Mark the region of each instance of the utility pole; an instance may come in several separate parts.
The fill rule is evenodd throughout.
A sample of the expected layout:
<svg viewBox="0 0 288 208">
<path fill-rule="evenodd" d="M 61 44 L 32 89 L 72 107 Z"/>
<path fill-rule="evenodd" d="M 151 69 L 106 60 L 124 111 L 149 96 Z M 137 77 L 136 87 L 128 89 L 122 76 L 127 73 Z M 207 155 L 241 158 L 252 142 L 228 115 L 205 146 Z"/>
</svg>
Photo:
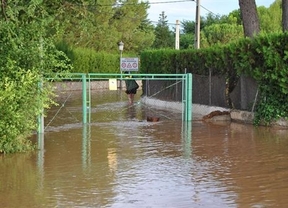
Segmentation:
<svg viewBox="0 0 288 208">
<path fill-rule="evenodd" d="M 179 27 L 179 20 L 176 20 L 176 24 L 175 39 L 175 49 L 178 50 L 179 50 L 179 38 L 180 40 L 179 35 L 180 32 Z"/>
<path fill-rule="evenodd" d="M 195 23 L 196 21 L 195 28 L 195 48 L 198 49 L 200 48 L 200 0 L 196 0 L 196 19 Z"/>
</svg>

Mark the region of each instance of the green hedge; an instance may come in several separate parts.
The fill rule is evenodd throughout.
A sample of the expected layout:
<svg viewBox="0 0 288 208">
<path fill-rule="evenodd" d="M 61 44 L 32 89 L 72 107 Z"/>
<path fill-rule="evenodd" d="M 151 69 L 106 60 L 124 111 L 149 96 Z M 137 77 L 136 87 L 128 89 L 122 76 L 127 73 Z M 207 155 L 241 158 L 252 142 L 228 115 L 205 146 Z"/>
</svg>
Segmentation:
<svg viewBox="0 0 288 208">
<path fill-rule="evenodd" d="M 83 73 L 119 73 L 119 54 L 110 54 L 102 52 L 98 53 L 91 49 L 77 48 L 73 50 L 73 58 L 72 63 L 74 68 L 72 72 Z"/>
<path fill-rule="evenodd" d="M 120 71 L 120 54 L 113 54 L 105 52 L 96 52 L 95 50 L 86 48 L 77 48 L 69 49 L 60 44 L 59 43 L 57 49 L 61 50 L 66 53 L 66 54 L 70 59 L 74 68 L 70 71 L 76 73 L 119 73 Z M 132 55 L 126 55 L 125 53 L 125 56 L 136 57 Z"/>
</svg>

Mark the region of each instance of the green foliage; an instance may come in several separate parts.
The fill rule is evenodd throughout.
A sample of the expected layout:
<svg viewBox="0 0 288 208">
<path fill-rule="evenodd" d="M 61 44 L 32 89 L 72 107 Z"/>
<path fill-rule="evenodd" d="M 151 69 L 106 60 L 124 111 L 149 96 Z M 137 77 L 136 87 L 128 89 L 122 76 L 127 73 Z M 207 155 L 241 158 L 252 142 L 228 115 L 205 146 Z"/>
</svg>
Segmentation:
<svg viewBox="0 0 288 208">
<path fill-rule="evenodd" d="M 126 50 L 132 53 L 139 53 L 141 50 L 149 48 L 152 44 L 154 40 L 154 28 L 150 21 L 147 18 L 148 14 L 147 11 L 149 7 L 148 3 L 143 2 L 139 3 L 138 0 L 129 0 L 123 1 L 119 4 L 114 0 L 80 1 L 76 3 L 71 1 L 58 1 L 54 0 L 45 3 L 47 8 L 55 17 L 51 31 L 52 34 L 54 34 L 55 42 L 63 41 L 72 47 L 77 47 L 94 49 L 96 51 L 103 51 L 113 53 L 118 53 L 118 48 L 117 43 L 121 41 L 125 42 L 125 50 Z M 56 31 L 52 30 L 56 27 Z"/>
<path fill-rule="evenodd" d="M 138 0 L 126 0 L 121 2 L 122 5 L 114 8 L 113 12 L 115 12 L 115 14 L 111 20 L 110 19 L 111 24 L 105 36 L 110 35 L 110 27 L 114 27 L 117 29 L 118 37 L 120 37 L 118 43 L 121 39 L 125 44 L 125 50 L 131 53 L 140 53 L 143 49 L 147 49 L 152 45 L 155 38 L 154 32 L 154 28 L 150 21 L 147 19 L 148 15 L 147 10 L 148 12 L 149 5 L 143 1 L 139 2 Z M 118 47 L 113 46 L 112 50 L 118 52 Z M 100 44 L 105 41 L 106 43 L 106 36 L 100 42 Z"/>
<path fill-rule="evenodd" d="M 1 91 L 0 92 L 0 133 L 1 138 L 0 141 L 0 152 L 8 153 L 13 152 L 25 151 L 31 149 L 31 144 L 29 140 L 25 139 L 34 130 L 36 126 L 35 121 L 36 117 L 39 112 L 39 106 L 40 100 L 34 98 L 37 93 L 37 82 L 39 81 L 36 74 L 31 71 L 27 71 L 20 69 L 14 73 L 14 77 L 2 77 L 0 84 Z M 12 71 L 14 68 L 13 63 L 11 63 L 10 68 Z"/>
<path fill-rule="evenodd" d="M 255 53 L 258 56 L 255 56 L 256 64 L 257 64 L 254 68 L 253 77 L 259 82 L 260 98 L 261 100 L 257 109 L 256 110 L 256 116 L 255 123 L 264 122 L 265 124 L 269 124 L 272 121 L 281 117 L 288 118 L 288 113 L 287 111 L 288 107 L 287 103 L 288 99 L 288 75 L 287 56 L 288 46 L 287 48 L 288 40 L 288 34 L 280 34 L 268 35 L 259 37 L 255 41 L 256 48 Z"/>
<path fill-rule="evenodd" d="M 42 81 L 43 74 L 51 74 L 55 71 L 67 71 L 72 67 L 67 64 L 68 60 L 64 53 L 56 49 L 48 35 L 46 28 L 49 24 L 51 20 L 44 8 L 41 1 L 32 1 L 28 3 L 25 1 L 19 0 L 17 1 L 8 1 L 2 8 L 2 15 L 3 17 L 0 21 L 0 90 L 0 153 L 8 153 L 26 151 L 31 150 L 33 147 L 31 143 L 27 138 L 35 131 L 37 122 L 37 116 L 43 108 L 47 108 L 52 102 L 51 98 L 53 94 L 48 84 L 44 84 L 41 90 L 38 84 Z"/>
<path fill-rule="evenodd" d="M 241 25 L 231 24 L 226 23 L 222 23 L 220 24 L 213 24 L 204 28 L 201 32 L 201 46 L 205 48 L 208 47 L 218 44 L 225 44 L 241 39 L 243 36 L 243 29 Z"/>
<path fill-rule="evenodd" d="M 271 122 L 281 118 L 288 118 L 288 112 L 287 114 L 288 104 L 288 94 L 281 93 L 277 92 L 277 88 L 272 87 L 265 85 L 261 85 L 260 88 L 261 95 L 260 96 L 260 101 L 258 104 L 256 111 L 254 122 L 255 125 L 263 124 L 268 126 Z"/>
<path fill-rule="evenodd" d="M 260 26 L 262 34 L 263 33 L 270 33 L 281 32 L 282 30 L 282 13 L 281 0 L 275 0 L 273 4 L 271 4 L 269 8 L 264 7 L 262 6 L 257 8 L 259 18 L 260 22 Z"/>
<path fill-rule="evenodd" d="M 79 48 L 77 48 L 73 50 L 73 64 L 74 68 L 72 72 L 83 73 L 119 73 L 120 67 L 119 63 L 120 55 L 118 54 L 110 54 L 102 52 L 98 52 L 98 53 L 91 49 Z"/>
<path fill-rule="evenodd" d="M 212 13 L 208 13 L 206 17 L 201 16 L 200 19 L 200 28 L 201 30 L 205 28 L 206 27 L 216 24 L 228 23 L 232 23 L 226 15 L 220 16 L 221 15 L 216 15 Z M 191 21 L 183 20 L 185 21 L 181 21 L 182 27 L 183 27 L 182 32 L 184 34 L 195 34 L 195 27 L 196 23 L 195 21 Z"/>
<path fill-rule="evenodd" d="M 195 39 L 194 36 L 195 35 L 189 34 L 180 34 L 180 48 L 183 49 L 193 49 L 195 44 L 193 40 Z"/>
<path fill-rule="evenodd" d="M 176 61 L 175 63 L 175 58 L 177 55 L 173 49 L 163 49 L 161 50 L 152 50 L 146 51 L 141 54 L 141 66 L 140 73 L 155 73 L 159 74 L 164 73 L 174 73 L 176 69 L 177 63 Z"/>
<path fill-rule="evenodd" d="M 171 49 L 153 50 L 145 51 L 141 53 L 141 66 L 140 73 L 184 73 L 186 70 L 192 73 L 205 75 L 209 74 L 209 69 L 215 69 L 212 73 L 221 74 L 225 72 L 225 68 L 221 68 L 223 65 L 223 59 L 221 59 L 222 54 L 221 53 L 220 47 L 215 47 L 206 49 L 196 50 L 191 49 L 189 50 L 177 50 Z"/>
<path fill-rule="evenodd" d="M 160 49 L 161 48 L 173 48 L 174 44 L 174 36 L 172 32 L 171 32 L 167 23 L 167 17 L 163 11 L 159 16 L 159 19 L 157 25 L 155 29 L 155 40 L 152 46 L 154 48 Z"/>
<path fill-rule="evenodd" d="M 201 41 L 200 40 L 201 48 L 205 48 L 213 46 L 213 45 L 230 43 L 243 37 L 243 30 L 242 23 L 240 19 L 240 10 L 236 10 L 232 12 L 227 16 L 225 15 L 221 16 L 210 13 L 205 17 L 201 17 L 200 20 L 201 33 L 200 35 Z M 193 48 L 194 46 L 195 22 L 196 21 L 183 21 L 182 24 L 183 28 L 180 37 L 180 43 L 181 49 L 186 49 Z"/>
<path fill-rule="evenodd" d="M 183 34 L 191 34 L 195 35 L 195 21 L 191 21 L 183 20 L 185 21 L 181 21 L 182 28 L 183 28 L 181 32 Z M 200 24 L 201 26 L 202 21 Z"/>
</svg>

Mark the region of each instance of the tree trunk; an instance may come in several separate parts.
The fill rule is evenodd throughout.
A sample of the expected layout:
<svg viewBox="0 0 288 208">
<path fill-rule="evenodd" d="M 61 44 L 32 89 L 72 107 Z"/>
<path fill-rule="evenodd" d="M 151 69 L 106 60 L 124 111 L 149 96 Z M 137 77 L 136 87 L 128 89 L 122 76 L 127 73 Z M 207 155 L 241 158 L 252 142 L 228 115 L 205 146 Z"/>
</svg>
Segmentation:
<svg viewBox="0 0 288 208">
<path fill-rule="evenodd" d="M 257 11 L 255 0 L 239 0 L 239 4 L 240 8 L 241 16 L 243 23 L 244 33 L 245 37 L 252 37 L 260 32 L 260 26 Z"/>
<path fill-rule="evenodd" d="M 287 31 L 288 29 L 288 0 L 282 0 L 282 28 L 283 32 Z"/>
</svg>

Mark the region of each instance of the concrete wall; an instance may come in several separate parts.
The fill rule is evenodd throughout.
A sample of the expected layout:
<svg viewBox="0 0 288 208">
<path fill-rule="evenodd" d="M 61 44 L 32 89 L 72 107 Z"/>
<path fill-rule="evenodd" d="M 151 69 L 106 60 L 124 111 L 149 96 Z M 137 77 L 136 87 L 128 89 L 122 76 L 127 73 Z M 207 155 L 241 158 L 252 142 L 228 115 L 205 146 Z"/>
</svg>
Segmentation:
<svg viewBox="0 0 288 208">
<path fill-rule="evenodd" d="M 58 91 L 62 92 L 63 91 L 71 91 L 69 90 L 78 91 L 82 91 L 82 82 L 81 81 L 77 82 L 56 82 L 52 84 L 56 87 L 54 88 L 56 92 Z M 90 89 L 93 90 L 104 90 L 109 89 L 109 81 L 107 80 L 105 81 L 94 81 L 90 82 Z M 125 82 L 123 81 L 117 80 L 117 85 L 119 89 L 121 85 L 125 90 Z M 138 80 L 137 82 L 139 86 L 139 89 L 142 89 L 142 82 Z M 87 89 L 88 89 L 89 86 L 88 81 L 86 85 Z"/>
</svg>

